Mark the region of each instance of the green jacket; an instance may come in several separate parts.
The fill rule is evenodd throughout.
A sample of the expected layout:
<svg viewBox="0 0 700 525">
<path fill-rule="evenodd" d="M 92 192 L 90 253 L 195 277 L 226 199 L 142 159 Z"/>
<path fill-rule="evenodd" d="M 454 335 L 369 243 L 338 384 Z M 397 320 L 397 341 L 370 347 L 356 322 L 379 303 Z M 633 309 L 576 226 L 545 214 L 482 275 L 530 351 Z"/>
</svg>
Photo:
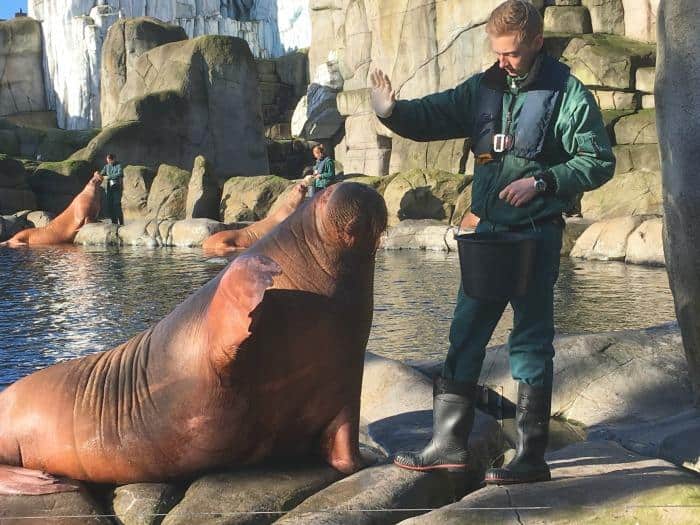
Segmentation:
<svg viewBox="0 0 700 525">
<path fill-rule="evenodd" d="M 320 189 L 326 188 L 331 185 L 335 176 L 334 160 L 329 157 L 325 157 L 317 161 L 313 169 L 319 173 L 319 178 L 315 180 L 314 187 Z"/>
<path fill-rule="evenodd" d="M 614 174 L 615 159 L 599 108 L 591 94 L 579 80 L 570 74 L 559 107 L 546 131 L 543 149 L 535 160 L 518 157 L 509 152 L 494 154 L 494 160 L 483 164 L 476 163 L 472 191 L 472 211 L 483 220 L 503 225 L 527 225 L 532 220 L 537 221 L 560 215 L 571 207 L 577 194 L 597 188 L 610 179 Z M 400 135 L 415 141 L 426 141 L 468 138 L 481 108 L 478 99 L 479 89 L 484 73 L 478 73 L 455 88 L 414 100 L 398 101 L 390 117 L 380 120 L 388 127 Z M 498 198 L 500 191 L 515 180 L 540 174 L 549 170 L 556 182 L 556 192 L 538 195 L 525 206 L 517 208 Z M 517 130 L 518 118 L 527 95 L 527 86 L 520 90 L 504 90 L 501 130 L 505 127 L 506 113 L 513 102 L 511 131 Z"/>
<path fill-rule="evenodd" d="M 102 176 L 106 176 L 108 180 L 107 185 L 108 189 L 110 189 L 114 183 L 117 183 L 116 189 L 120 189 L 123 176 L 123 171 L 121 165 L 116 161 L 113 165 L 107 164 L 103 167 L 100 173 Z"/>
</svg>

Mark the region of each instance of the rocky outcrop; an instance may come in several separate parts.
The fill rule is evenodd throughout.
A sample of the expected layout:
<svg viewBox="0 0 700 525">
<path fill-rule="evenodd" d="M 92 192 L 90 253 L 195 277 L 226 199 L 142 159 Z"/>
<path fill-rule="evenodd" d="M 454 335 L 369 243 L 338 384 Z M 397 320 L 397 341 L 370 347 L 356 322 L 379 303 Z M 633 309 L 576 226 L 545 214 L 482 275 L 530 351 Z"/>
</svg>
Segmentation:
<svg viewBox="0 0 700 525">
<path fill-rule="evenodd" d="M 581 210 L 584 217 L 593 220 L 600 220 L 618 217 L 652 214 L 660 215 L 662 211 L 662 198 L 661 175 L 658 171 L 635 170 L 624 173 L 618 173 L 605 185 L 595 190 L 585 193 L 581 201 Z"/>
<path fill-rule="evenodd" d="M 389 214 L 389 225 L 394 225 L 405 219 L 435 219 L 450 223 L 457 199 L 470 180 L 464 176 L 436 170 L 429 171 L 417 169 L 400 174 L 393 178 L 384 191 L 384 196 Z"/>
<path fill-rule="evenodd" d="M 36 199 L 28 183 L 26 172 L 21 163 L 3 154 L 0 154 L 0 214 L 11 214 L 21 210 L 31 210 L 36 209 Z"/>
<path fill-rule="evenodd" d="M 117 0 L 84 1 L 66 0 L 28 0 L 29 15 L 41 22 L 46 48 L 46 88 L 49 108 L 56 109 L 60 128 L 83 129 L 100 125 L 100 76 L 102 49 L 109 28 L 119 20 L 147 16 L 182 26 L 190 38 L 203 35 L 222 35 L 246 38 L 255 57 L 275 57 L 283 53 L 278 31 L 276 2 L 272 0 L 204 0 L 135 0 L 128 2 Z"/>
<path fill-rule="evenodd" d="M 112 525 L 112 521 L 104 510 L 84 488 L 79 492 L 71 492 L 34 496 L 12 496 L 0 495 L 0 520 L 9 523 L 45 523 L 53 521 L 60 522 L 67 525 L 81 525 L 87 523 L 94 525 Z"/>
<path fill-rule="evenodd" d="M 115 120 L 120 106 L 120 93 L 130 74 L 137 74 L 133 67 L 137 58 L 147 51 L 164 44 L 188 39 L 187 35 L 182 27 L 165 23 L 159 20 L 148 17 L 140 17 L 132 19 L 122 19 L 118 21 L 109 28 L 102 48 L 101 67 L 100 104 L 101 126 L 107 126 Z"/>
<path fill-rule="evenodd" d="M 689 525 L 697 521 L 693 508 L 700 495 L 700 486 L 694 476 L 667 462 L 633 454 L 613 442 L 602 441 L 575 444 L 547 455 L 547 459 L 552 468 L 552 482 L 510 486 L 490 486 L 472 493 L 460 501 L 419 517 L 400 522 L 404 525 L 482 524 L 488 516 L 488 522 L 529 524 L 540 523 L 626 522 L 649 525 L 663 521 L 670 513 L 674 523 Z"/>
<path fill-rule="evenodd" d="M 233 177 L 226 181 L 223 188 L 220 209 L 221 220 L 225 223 L 245 221 L 257 221 L 263 219 L 268 213 L 275 201 L 292 182 L 273 175 L 253 177 Z"/>
<path fill-rule="evenodd" d="M 37 199 L 38 208 L 44 210 L 58 214 L 68 206 L 77 194 L 81 192 L 93 174 L 94 168 L 92 164 L 84 161 L 70 161 L 41 163 L 29 179 L 29 183 Z"/>
<path fill-rule="evenodd" d="M 0 151 L 8 155 L 43 161 L 63 161 L 88 144 L 90 140 L 96 136 L 97 130 L 70 131 L 57 129 L 49 127 L 37 127 L 38 122 L 33 123 L 31 118 L 17 119 L 9 117 L 0 121 Z M 26 122 L 33 125 L 19 124 L 15 122 Z M 36 115 L 44 115 L 43 112 Z"/>
<path fill-rule="evenodd" d="M 173 166 L 162 164 L 153 180 L 147 202 L 147 217 L 158 221 L 167 220 L 181 220 L 185 218 L 187 194 L 191 173 Z"/>
<path fill-rule="evenodd" d="M 148 214 L 148 197 L 155 174 L 153 170 L 144 166 L 126 166 L 124 170 L 123 189 L 121 205 L 125 223 L 129 223 L 136 220 L 145 219 Z"/>
<path fill-rule="evenodd" d="M 627 243 L 630 236 L 645 220 L 645 216 L 636 216 L 634 217 L 622 217 L 594 223 L 579 237 L 571 252 L 571 257 L 593 260 L 624 260 L 627 252 Z"/>
<path fill-rule="evenodd" d="M 47 109 L 43 75 L 41 27 L 37 21 L 27 17 L 21 17 L 8 21 L 0 22 L 0 116 L 24 112 L 41 112 Z"/>
<path fill-rule="evenodd" d="M 94 223 L 89 223 L 80 228 L 74 240 L 74 244 L 88 246 L 114 246 L 119 245 L 118 225 L 107 222 L 98 222 Z"/>
<path fill-rule="evenodd" d="M 145 165 L 154 168 L 164 162 L 190 171 L 197 155 L 206 156 L 217 178 L 222 181 L 233 173 L 255 175 L 269 172 L 258 95 L 257 69 L 247 44 L 241 39 L 219 36 L 205 36 L 194 39 L 162 45 L 143 54 L 134 61 L 133 69 L 120 93 L 120 103 L 115 122 L 107 127 L 74 157 L 95 162 L 111 151 L 125 164 Z"/>
<path fill-rule="evenodd" d="M 194 165 L 188 187 L 187 196 L 185 218 L 189 219 L 196 218 L 206 218 L 218 220 L 219 214 L 220 190 L 217 182 L 206 159 L 202 156 L 198 156 L 194 161 Z"/>
</svg>

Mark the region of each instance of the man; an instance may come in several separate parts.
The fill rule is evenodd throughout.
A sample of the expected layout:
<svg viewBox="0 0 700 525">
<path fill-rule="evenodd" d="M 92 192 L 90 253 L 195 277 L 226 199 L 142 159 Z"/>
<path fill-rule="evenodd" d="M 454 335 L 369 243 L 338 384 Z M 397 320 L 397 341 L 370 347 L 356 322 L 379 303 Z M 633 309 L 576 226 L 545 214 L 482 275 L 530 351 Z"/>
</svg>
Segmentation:
<svg viewBox="0 0 700 525">
<path fill-rule="evenodd" d="M 107 178 L 106 197 L 106 204 L 107 212 L 113 224 L 124 224 L 121 202 L 123 187 L 123 171 L 121 166 L 117 160 L 114 154 L 110 153 L 105 157 L 107 163 L 99 173 L 102 176 Z"/>
<path fill-rule="evenodd" d="M 313 147 L 312 152 L 313 155 L 316 160 L 313 173 L 314 178 L 312 187 L 312 194 L 317 193 L 326 188 L 333 183 L 335 176 L 335 168 L 333 159 L 325 156 L 325 149 L 323 145 L 320 144 Z"/>
<path fill-rule="evenodd" d="M 514 325 L 508 342 L 512 377 L 518 382 L 517 425 L 517 455 L 505 468 L 487 470 L 486 483 L 504 484 L 550 480 L 551 476 L 544 458 L 548 437 L 553 371 L 553 288 L 558 276 L 563 223 L 562 215 L 580 193 L 594 189 L 613 177 L 615 160 L 599 109 L 589 91 L 569 71 L 568 67 L 543 52 L 543 20 L 535 6 L 523 0 L 507 0 L 493 11 L 486 26 L 491 45 L 498 61 L 485 72 L 474 75 L 456 88 L 410 101 L 397 101 L 389 79 L 380 69 L 372 72 L 371 104 L 383 123 L 398 134 L 416 141 L 441 140 L 470 137 L 476 162 L 472 190 L 472 211 L 480 218 L 476 232 L 536 231 L 538 241 L 533 281 L 524 297 L 510 300 L 514 313 Z M 476 387 L 488 343 L 508 301 L 481 301 L 465 296 L 461 285 L 450 331 L 450 345 L 441 376 L 434 383 L 434 436 L 423 451 L 399 453 L 395 458 L 396 465 L 413 470 L 462 469 L 469 468 L 468 437 L 473 424 Z"/>
</svg>

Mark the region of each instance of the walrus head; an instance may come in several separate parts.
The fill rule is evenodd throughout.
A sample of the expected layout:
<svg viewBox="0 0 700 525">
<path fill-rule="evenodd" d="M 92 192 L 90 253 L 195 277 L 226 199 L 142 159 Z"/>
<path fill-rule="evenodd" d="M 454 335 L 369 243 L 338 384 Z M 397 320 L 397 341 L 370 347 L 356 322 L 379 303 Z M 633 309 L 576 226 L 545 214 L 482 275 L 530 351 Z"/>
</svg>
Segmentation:
<svg viewBox="0 0 700 525">
<path fill-rule="evenodd" d="M 358 247 L 368 249 L 373 253 L 378 246 L 381 234 L 386 229 L 388 212 L 384 200 L 379 193 L 368 185 L 347 182 L 333 185 L 322 192 L 313 202 L 316 212 L 317 229 L 330 233 L 330 238 L 335 238 L 344 246 L 350 248 Z"/>
</svg>

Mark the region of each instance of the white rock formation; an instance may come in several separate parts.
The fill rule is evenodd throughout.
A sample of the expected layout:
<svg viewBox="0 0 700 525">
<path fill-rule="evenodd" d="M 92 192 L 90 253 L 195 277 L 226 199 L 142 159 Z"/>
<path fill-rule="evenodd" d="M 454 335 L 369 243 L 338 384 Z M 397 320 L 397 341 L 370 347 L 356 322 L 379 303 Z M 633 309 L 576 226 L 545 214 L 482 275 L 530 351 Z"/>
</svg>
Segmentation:
<svg viewBox="0 0 700 525">
<path fill-rule="evenodd" d="M 56 109 L 59 127 L 70 129 L 82 129 L 100 126 L 100 66 L 102 43 L 110 26 L 120 18 L 151 16 L 164 21 L 181 25 L 190 37 L 208 34 L 218 34 L 245 38 L 255 57 L 274 57 L 283 54 L 277 23 L 277 0 L 28 0 L 29 15 L 41 21 L 45 44 L 45 75 L 47 87 L 47 98 L 50 108 Z"/>
<path fill-rule="evenodd" d="M 309 14 L 309 0 L 282 0 L 278 2 L 278 11 L 277 16 L 280 35 L 284 49 L 287 51 L 309 47 L 311 43 L 311 22 Z"/>
</svg>

